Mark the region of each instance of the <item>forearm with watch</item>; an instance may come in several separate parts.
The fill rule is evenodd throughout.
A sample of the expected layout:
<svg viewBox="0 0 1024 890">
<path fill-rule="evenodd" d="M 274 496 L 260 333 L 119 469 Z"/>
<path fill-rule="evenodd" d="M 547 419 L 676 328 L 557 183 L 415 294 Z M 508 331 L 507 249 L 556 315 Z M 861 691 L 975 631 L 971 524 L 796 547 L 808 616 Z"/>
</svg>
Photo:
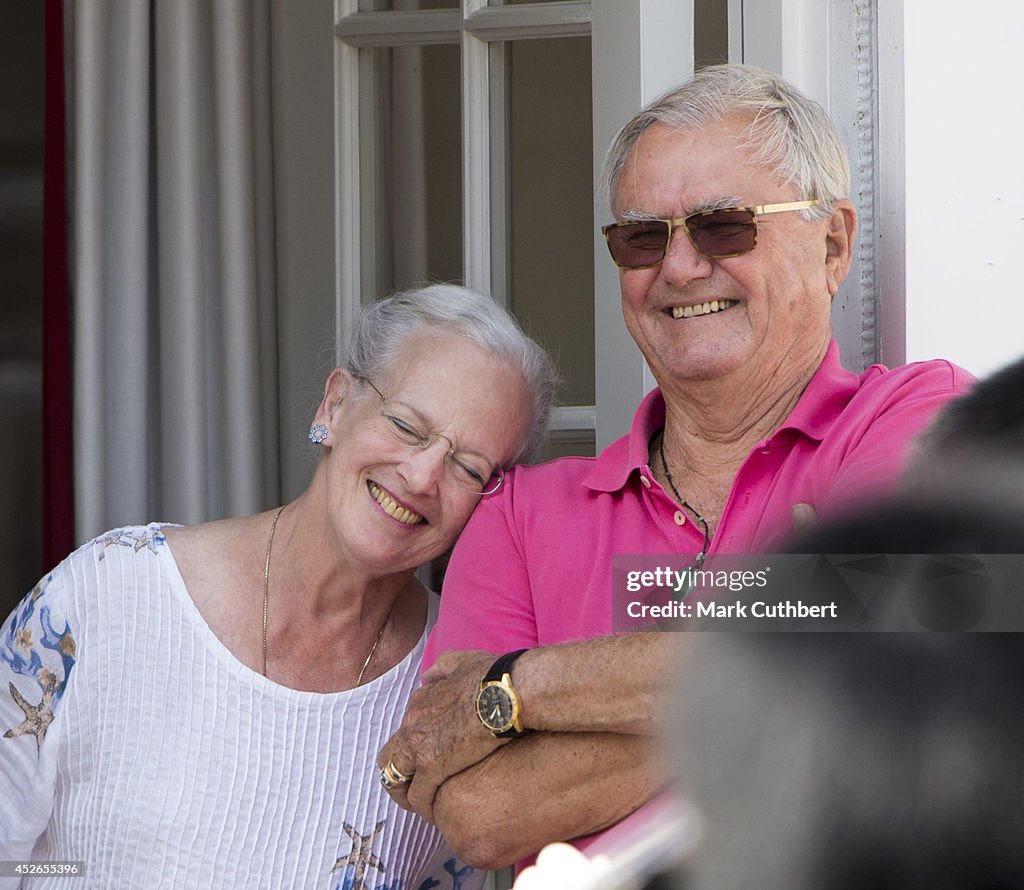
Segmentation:
<svg viewBox="0 0 1024 890">
<path fill-rule="evenodd" d="M 481 680 L 476 699 L 477 717 L 496 738 L 517 740 L 502 746 L 480 762 L 447 779 L 438 789 L 434 811 L 436 820 L 455 849 L 471 864 L 493 869 L 529 855 L 548 842 L 569 839 L 602 830 L 637 809 L 664 786 L 664 773 L 658 766 L 655 741 L 657 702 L 669 678 L 675 673 L 675 644 L 648 634 L 515 651 L 499 656 Z"/>
<path fill-rule="evenodd" d="M 526 730 L 569 732 L 606 732 L 647 735 L 659 732 L 660 701 L 672 684 L 678 660 L 678 641 L 673 634 L 637 633 L 613 637 L 603 637 L 581 642 L 513 651 L 498 658 L 481 681 L 476 702 L 478 718 L 498 738 L 516 737 Z"/>
</svg>

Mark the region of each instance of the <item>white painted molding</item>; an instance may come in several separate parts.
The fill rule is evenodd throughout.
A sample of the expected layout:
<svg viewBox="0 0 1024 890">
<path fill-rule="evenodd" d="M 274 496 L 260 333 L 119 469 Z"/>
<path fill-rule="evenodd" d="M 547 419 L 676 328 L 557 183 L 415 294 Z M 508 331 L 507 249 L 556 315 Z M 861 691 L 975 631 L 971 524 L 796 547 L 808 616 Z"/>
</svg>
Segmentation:
<svg viewBox="0 0 1024 890">
<path fill-rule="evenodd" d="M 588 432 L 592 434 L 596 431 L 596 406 L 590 405 L 588 406 L 566 406 L 555 408 L 551 415 L 550 430 L 555 431 Z"/>
<path fill-rule="evenodd" d="M 876 218 L 876 161 L 877 145 L 875 128 L 877 84 L 876 59 L 876 0 L 742 0 L 742 61 L 778 72 L 828 111 L 842 138 L 851 163 L 851 197 L 858 209 L 859 229 L 851 270 L 832 303 L 832 326 L 845 364 L 852 369 L 861 369 L 878 360 L 878 290 L 877 257 L 879 233 Z"/>
<path fill-rule="evenodd" d="M 335 27 L 335 37 L 354 47 L 367 47 L 458 43 L 464 30 L 485 42 L 556 37 L 589 36 L 591 24 L 590 1 L 558 4 L 493 7 L 481 6 L 464 17 L 460 10 L 395 11 L 381 12 L 352 12 L 339 18 Z"/>
<path fill-rule="evenodd" d="M 592 0 L 592 83 L 594 110 L 594 178 L 600 175 L 607 149 L 619 128 L 647 103 L 693 73 L 693 0 Z M 595 285 L 595 385 L 597 437 L 595 446 L 599 450 L 628 431 L 636 407 L 653 382 L 646 364 L 624 325 L 617 271 L 609 258 L 603 237 L 597 227 L 611 218 L 606 194 L 595 187 L 594 281 Z"/>
<path fill-rule="evenodd" d="M 888 0 L 881 4 L 877 14 L 878 52 L 878 202 L 877 206 L 878 240 L 877 264 L 879 292 L 879 360 L 892 367 L 906 362 L 906 204 L 905 173 L 903 0 Z"/>
<path fill-rule="evenodd" d="M 480 40 L 493 41 L 558 37 L 588 36 L 591 32 L 591 2 L 572 2 L 546 5 L 483 7 L 466 17 L 464 28 Z"/>
<path fill-rule="evenodd" d="M 464 179 L 463 184 L 463 261 L 466 286 L 486 294 L 492 293 L 492 214 L 496 209 L 492 207 L 490 122 L 491 116 L 490 49 L 487 43 L 467 33 L 462 41 L 463 146 Z M 466 11 L 470 16 L 482 7 L 486 0 L 464 0 Z M 502 145 L 497 149 L 504 154 Z"/>
<path fill-rule="evenodd" d="M 335 48 L 335 172 L 335 212 L 336 234 L 335 269 L 335 325 L 336 361 L 341 365 L 345 362 L 346 338 L 360 304 L 361 294 L 360 171 L 359 130 L 347 123 L 358 119 L 360 99 L 359 56 L 357 48 L 337 40 Z M 335 22 L 356 11 L 358 0 L 335 0 Z"/>
<path fill-rule="evenodd" d="M 426 11 L 398 11 L 378 13 L 355 11 L 336 18 L 335 33 L 337 38 L 354 47 L 417 45 L 457 43 L 461 39 L 462 17 L 460 10 L 430 10 Z"/>
</svg>

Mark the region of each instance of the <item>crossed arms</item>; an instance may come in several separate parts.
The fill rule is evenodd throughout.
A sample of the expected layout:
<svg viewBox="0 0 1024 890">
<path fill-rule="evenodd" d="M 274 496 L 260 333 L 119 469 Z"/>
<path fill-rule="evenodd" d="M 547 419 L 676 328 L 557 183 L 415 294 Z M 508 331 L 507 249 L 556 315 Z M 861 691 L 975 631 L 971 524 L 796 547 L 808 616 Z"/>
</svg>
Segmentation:
<svg viewBox="0 0 1024 890">
<path fill-rule="evenodd" d="M 401 727 L 381 751 L 377 762 L 383 767 L 390 759 L 401 772 L 414 774 L 412 783 L 392 790 L 396 802 L 439 826 L 454 849 L 469 865 L 497 868 L 534 853 L 548 842 L 573 838 L 609 827 L 651 798 L 665 783 L 654 755 L 664 694 L 675 673 L 679 637 L 671 633 L 637 633 L 532 649 L 519 658 L 512 668 L 512 681 L 521 699 L 523 725 L 532 732 L 517 739 L 495 739 L 477 718 L 474 706 L 478 685 L 497 655 L 479 651 L 445 652 L 424 675 L 424 686 L 413 694 Z"/>
</svg>

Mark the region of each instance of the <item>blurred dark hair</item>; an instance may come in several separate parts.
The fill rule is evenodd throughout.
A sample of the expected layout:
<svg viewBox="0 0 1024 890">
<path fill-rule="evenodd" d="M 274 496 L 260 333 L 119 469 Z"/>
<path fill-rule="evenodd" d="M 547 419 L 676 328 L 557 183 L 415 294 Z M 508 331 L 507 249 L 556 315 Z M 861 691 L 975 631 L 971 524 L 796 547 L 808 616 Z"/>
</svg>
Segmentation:
<svg viewBox="0 0 1024 890">
<path fill-rule="evenodd" d="M 694 799 L 704 821 L 704 839 L 674 886 L 695 890 L 756 886 L 764 890 L 1024 888 L 1024 708 L 1020 707 L 1024 659 L 1024 637 L 1015 633 L 833 633 L 700 633 L 687 635 L 674 743 L 684 793 Z M 923 596 L 931 610 L 917 627 L 979 621 L 969 606 L 1002 597 L 1019 600 L 1022 571 L 1002 577 L 985 572 L 986 554 L 1010 554 L 1024 550 L 1024 513 L 1013 503 L 935 495 L 929 498 L 904 496 L 881 502 L 792 540 L 792 553 L 876 555 L 880 564 L 912 568 L 878 575 L 879 591 L 897 605 Z M 820 584 L 841 586 L 860 570 L 853 558 L 840 571 L 820 573 Z M 888 561 L 887 554 L 935 554 Z"/>
<path fill-rule="evenodd" d="M 768 890 L 822 890 L 826 888 L 1007 888 L 1024 886 L 1024 716 L 1019 691 L 1024 665 L 1024 647 L 1016 634 L 719 634 L 697 634 L 687 639 L 687 682 L 680 696 L 677 746 L 685 790 L 694 796 L 705 821 L 704 842 L 687 863 L 687 879 L 677 885 L 698 890 L 752 886 Z"/>
<path fill-rule="evenodd" d="M 1024 509 L 1014 497 L 1007 497 L 997 501 L 982 492 L 968 494 L 944 493 L 941 489 L 928 495 L 910 493 L 876 501 L 836 520 L 823 522 L 805 533 L 790 539 L 784 550 L 793 553 L 867 553 L 894 554 L 939 553 L 1024 553 Z"/>
<path fill-rule="evenodd" d="M 997 372 L 977 382 L 967 394 L 947 404 L 918 439 L 906 475 L 906 491 L 924 496 L 938 492 L 981 496 L 1002 503 L 1008 498 L 1024 504 L 1024 357 Z"/>
</svg>

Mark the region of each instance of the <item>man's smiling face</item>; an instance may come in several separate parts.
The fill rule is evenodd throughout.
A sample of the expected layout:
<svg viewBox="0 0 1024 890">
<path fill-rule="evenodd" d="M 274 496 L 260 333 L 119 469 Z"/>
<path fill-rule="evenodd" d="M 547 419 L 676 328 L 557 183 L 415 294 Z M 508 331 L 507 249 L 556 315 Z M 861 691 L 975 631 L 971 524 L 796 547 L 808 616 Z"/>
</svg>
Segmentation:
<svg viewBox="0 0 1024 890">
<path fill-rule="evenodd" d="M 745 384 L 759 385 L 779 373 L 813 364 L 820 360 L 830 336 L 830 300 L 846 268 L 843 262 L 836 281 L 835 251 L 849 251 L 849 239 L 830 237 L 836 218 L 810 222 L 794 211 L 761 217 L 756 248 L 741 256 L 715 260 L 698 253 L 682 228 L 675 230 L 663 263 L 650 269 L 619 270 L 625 323 L 664 389 L 673 381 L 713 379 L 733 375 Z M 646 130 L 626 160 L 613 199 L 616 219 L 675 218 L 708 208 L 788 202 L 804 198 L 762 166 L 753 163 L 750 150 L 742 147 L 749 118 L 735 115 L 699 129 L 678 129 L 659 123 Z"/>
</svg>

